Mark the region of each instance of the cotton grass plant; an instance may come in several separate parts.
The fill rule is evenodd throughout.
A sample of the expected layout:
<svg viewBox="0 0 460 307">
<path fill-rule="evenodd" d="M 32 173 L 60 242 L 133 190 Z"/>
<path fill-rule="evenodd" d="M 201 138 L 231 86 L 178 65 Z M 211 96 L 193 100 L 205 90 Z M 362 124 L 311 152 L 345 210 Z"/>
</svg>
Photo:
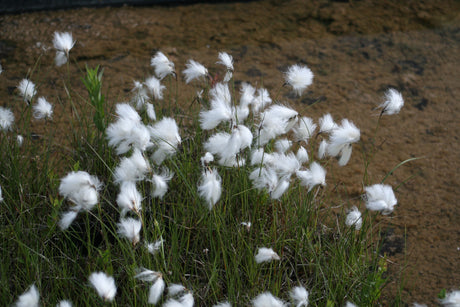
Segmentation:
<svg viewBox="0 0 460 307">
<path fill-rule="evenodd" d="M 15 141 L 20 134 L 12 112 L 7 108 L 0 108 L 1 145 L 0 184 L 4 201 L 1 207 L 2 229 L 2 301 L 20 306 L 51 305 L 92 305 L 111 302 L 118 305 L 141 306 L 148 304 L 168 306 L 271 306 L 344 305 L 348 300 L 365 307 L 376 303 L 385 284 L 385 259 L 378 254 L 378 232 L 373 222 L 378 214 L 391 214 L 396 203 L 393 191 L 387 184 L 363 187 L 367 197 L 356 204 L 374 211 L 359 212 L 358 207 L 343 206 L 339 213 L 328 204 L 328 169 L 345 166 L 352 157 L 352 146 L 360 141 L 360 131 L 351 120 L 342 119 L 339 125 L 327 114 L 316 120 L 295 109 L 292 102 L 273 99 L 267 89 L 242 82 L 240 88 L 235 88 L 234 76 L 235 64 L 231 55 L 221 52 L 217 55 L 216 70 L 224 70 L 223 80 L 208 80 L 210 68 L 190 59 L 180 75 L 165 54 L 157 52 L 150 61 L 154 74 L 143 81 L 135 81 L 133 90 L 124 102 L 109 105 L 102 91 L 103 70 L 87 68 L 82 79 L 87 93 L 66 92 L 60 99 L 68 101 L 72 136 L 70 158 L 56 161 L 50 158 L 51 147 L 34 145 L 27 133 L 22 147 Z M 171 109 L 157 114 L 154 110 L 163 104 L 164 93 L 178 88 L 164 86 L 183 81 L 198 90 L 201 105 L 191 111 L 187 128 L 182 127 Z M 52 121 L 52 108 L 42 100 L 32 107 L 37 92 L 33 81 L 24 78 L 17 88 L 27 112 L 33 108 L 37 119 Z M 285 81 L 299 97 L 312 82 L 314 74 L 308 67 L 295 65 L 286 70 Z M 69 64 L 70 50 L 76 44 L 71 34 L 55 32 L 53 43 L 59 56 Z M 397 114 L 390 103 L 384 103 L 382 113 Z M 57 142 L 49 133 L 49 146 Z M 37 163 L 35 156 L 46 157 Z M 32 283 L 29 292 L 23 292 Z"/>
</svg>

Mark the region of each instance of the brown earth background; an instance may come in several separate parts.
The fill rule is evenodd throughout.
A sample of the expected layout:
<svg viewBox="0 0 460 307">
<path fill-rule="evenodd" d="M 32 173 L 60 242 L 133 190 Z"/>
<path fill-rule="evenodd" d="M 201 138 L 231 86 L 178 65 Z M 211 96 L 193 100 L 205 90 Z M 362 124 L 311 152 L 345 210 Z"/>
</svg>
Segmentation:
<svg viewBox="0 0 460 307">
<path fill-rule="evenodd" d="M 371 109 L 381 103 L 386 88 L 393 87 L 401 91 L 405 99 L 405 105 L 400 114 L 382 117 L 376 143 L 380 146 L 368 171 L 373 182 L 378 182 L 398 163 L 412 157 L 424 157 L 398 168 L 386 182 L 395 187 L 402 184 L 397 191 L 398 205 L 394 213 L 379 219 L 385 238 L 383 247 L 388 259 L 391 282 L 385 290 L 381 305 L 386 305 L 387 298 L 394 297 L 399 287 L 404 304 L 417 302 L 433 305 L 441 289 L 452 290 L 460 288 L 460 233 L 459 174 L 460 56 L 460 2 L 452 0 L 440 1 L 365 0 L 359 1 L 311 1 L 289 0 L 195 4 L 191 5 L 105 8 L 85 8 L 60 11 L 48 11 L 0 16 L 0 61 L 4 70 L 0 77 L 0 104 L 20 112 L 20 99 L 15 96 L 15 86 L 30 72 L 41 54 L 40 66 L 31 77 L 39 86 L 39 96 L 43 95 L 56 105 L 52 126 L 64 139 L 68 125 L 63 114 L 69 107 L 57 101 L 62 95 L 63 80 L 67 75 L 66 66 L 58 68 L 53 65 L 52 35 L 54 31 L 70 31 L 77 40 L 70 57 L 82 70 L 85 64 L 94 67 L 99 64 L 104 68 L 104 82 L 110 103 L 128 101 L 134 80 L 141 80 L 153 74 L 149 59 L 158 50 L 163 51 L 175 64 L 180 77 L 187 59 L 194 59 L 208 67 L 211 72 L 218 71 L 216 63 L 218 51 L 226 51 L 235 58 L 235 80 L 265 86 L 272 94 L 281 87 L 287 66 L 298 63 L 308 65 L 315 74 L 314 83 L 301 98 L 294 98 L 287 89 L 281 89 L 280 101 L 287 101 L 303 114 L 316 120 L 329 111 L 335 119 L 350 118 L 361 130 L 361 138 L 365 142 L 371 139 L 379 113 Z M 361 149 L 357 145 L 348 166 L 334 169 L 334 176 L 340 178 L 341 200 L 364 207 L 355 197 L 362 193 L 363 163 Z M 181 83 L 177 86 L 184 115 L 194 94 L 190 87 Z M 74 89 L 82 88 L 81 79 L 75 77 L 70 81 Z M 70 65 L 70 76 L 82 76 L 75 65 Z M 41 126 L 37 123 L 35 128 L 40 133 Z M 331 203 L 338 207 L 344 203 Z"/>
</svg>

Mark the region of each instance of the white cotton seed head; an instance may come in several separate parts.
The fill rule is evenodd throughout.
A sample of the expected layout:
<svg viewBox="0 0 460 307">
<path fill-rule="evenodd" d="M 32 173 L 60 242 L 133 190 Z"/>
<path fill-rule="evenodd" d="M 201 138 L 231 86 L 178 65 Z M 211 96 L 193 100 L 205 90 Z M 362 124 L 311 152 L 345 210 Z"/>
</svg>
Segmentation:
<svg viewBox="0 0 460 307">
<path fill-rule="evenodd" d="M 184 76 L 185 76 L 185 80 L 187 84 L 191 82 L 192 80 L 197 79 L 203 77 L 205 77 L 208 73 L 207 69 L 201 64 L 193 60 L 189 60 L 186 64 L 186 68 L 183 72 Z"/>
<path fill-rule="evenodd" d="M 154 197 L 159 197 L 161 200 L 168 190 L 168 183 L 173 177 L 174 173 L 169 170 L 165 168 L 164 168 L 160 174 L 155 174 L 153 175 L 151 180 L 150 181 L 152 184 L 152 191 L 151 196 Z"/>
<path fill-rule="evenodd" d="M 29 104 L 32 100 L 32 99 L 36 94 L 35 84 L 31 81 L 27 79 L 22 79 L 18 86 L 19 93 L 23 98 L 24 101 Z"/>
<path fill-rule="evenodd" d="M 394 206 L 397 204 L 397 200 L 394 194 L 392 187 L 388 185 L 380 184 L 376 184 L 365 188 L 366 193 L 364 197 L 366 202 L 366 206 L 368 210 L 375 211 L 380 211 L 384 215 L 388 215 L 394 210 Z"/>
<path fill-rule="evenodd" d="M 320 159 L 324 159 L 326 155 L 327 151 L 327 148 L 328 144 L 326 140 L 322 140 L 318 148 L 318 158 Z"/>
<path fill-rule="evenodd" d="M 72 305 L 71 301 L 67 300 L 63 300 L 59 302 L 56 306 L 57 307 L 72 307 Z"/>
<path fill-rule="evenodd" d="M 181 143 L 181 138 L 179 134 L 179 130 L 176 122 L 173 118 L 165 117 L 151 126 L 148 127 L 152 141 L 156 149 L 151 158 L 159 165 L 164 161 L 164 159 L 175 154 L 177 148 Z"/>
<path fill-rule="evenodd" d="M 145 105 L 147 116 L 148 116 L 150 120 L 155 121 L 156 119 L 156 115 L 155 110 L 153 104 L 149 103 L 146 103 Z"/>
<path fill-rule="evenodd" d="M 220 64 L 225 66 L 229 71 L 233 71 L 233 60 L 232 56 L 225 52 L 219 52 L 218 57 L 219 61 L 216 62 L 216 64 Z"/>
<path fill-rule="evenodd" d="M 263 248 L 259 248 L 257 254 L 255 255 L 255 259 L 256 263 L 271 262 L 269 261 L 276 260 L 280 260 L 280 258 L 276 252 L 274 252 L 272 248 L 261 247 Z"/>
<path fill-rule="evenodd" d="M 117 232 L 123 237 L 129 240 L 134 245 L 136 245 L 140 240 L 140 231 L 142 227 L 142 223 L 138 220 L 133 218 L 124 218 L 120 220 L 121 221 L 117 224 L 118 226 L 118 230 Z"/>
<path fill-rule="evenodd" d="M 345 305 L 345 307 L 356 307 L 358 306 L 353 303 L 349 301 L 347 301 Z"/>
<path fill-rule="evenodd" d="M 390 88 L 385 94 L 385 101 L 380 105 L 378 106 L 382 108 L 382 114 L 390 115 L 399 113 L 404 104 L 404 101 L 402 96 L 401 93 L 394 89 Z"/>
<path fill-rule="evenodd" d="M 303 170 L 299 170 L 295 173 L 301 182 L 301 186 L 302 185 L 308 188 L 308 191 L 311 191 L 314 187 L 318 185 L 325 186 L 326 184 L 325 178 L 326 176 L 326 171 L 319 163 L 315 162 L 314 162 L 310 165 L 310 169 L 302 171 Z"/>
<path fill-rule="evenodd" d="M 227 301 L 225 302 L 218 303 L 213 305 L 213 307 L 231 307 L 232 305 Z"/>
<path fill-rule="evenodd" d="M 157 304 L 161 297 L 164 291 L 165 287 L 165 283 L 162 277 L 159 277 L 152 285 L 150 288 L 149 293 L 148 303 L 151 304 Z"/>
<path fill-rule="evenodd" d="M 171 74 L 175 75 L 175 67 L 174 63 L 167 58 L 162 52 L 158 51 L 155 55 L 151 60 L 151 66 L 153 66 L 155 70 L 156 75 L 160 80 Z"/>
<path fill-rule="evenodd" d="M 301 117 L 297 122 L 297 124 L 293 127 L 293 131 L 294 135 L 296 141 L 302 141 L 306 143 L 308 143 L 308 141 L 313 134 L 316 129 L 316 125 L 311 118 L 305 117 Z"/>
<path fill-rule="evenodd" d="M 184 295 L 179 298 L 179 302 L 181 303 L 183 307 L 193 307 L 194 305 L 194 301 L 193 294 L 190 292 L 188 292 L 184 294 Z"/>
<path fill-rule="evenodd" d="M 283 301 L 278 298 L 274 296 L 269 292 L 265 292 L 261 294 L 260 294 L 255 298 L 254 298 L 252 302 L 254 307 L 285 307 L 286 305 Z"/>
<path fill-rule="evenodd" d="M 271 198 L 276 200 L 281 198 L 282 195 L 286 192 L 289 187 L 290 183 L 290 177 L 284 177 L 280 179 L 274 188 L 270 189 L 269 188 L 270 196 Z"/>
<path fill-rule="evenodd" d="M 303 307 L 301 306 L 307 307 L 308 305 L 309 299 L 308 301 L 309 294 L 307 290 L 303 287 L 299 286 L 292 288 L 289 294 L 296 307 Z"/>
<path fill-rule="evenodd" d="M 222 190 L 221 182 L 221 178 L 218 173 L 216 169 L 214 169 L 210 171 L 203 171 L 200 183 L 198 187 L 198 192 L 201 198 L 205 200 L 210 211 L 220 198 Z"/>
<path fill-rule="evenodd" d="M 62 214 L 60 221 L 59 219 L 59 226 L 61 230 L 66 230 L 72 223 L 76 218 L 78 214 L 78 211 L 74 211 L 72 210 Z"/>
<path fill-rule="evenodd" d="M 322 133 L 329 133 L 333 130 L 339 126 L 334 122 L 332 117 L 331 114 L 328 113 L 319 119 L 319 128 L 320 126 L 319 132 Z"/>
<path fill-rule="evenodd" d="M 43 97 L 39 97 L 36 104 L 33 107 L 33 114 L 34 118 L 39 119 L 50 119 L 52 118 L 53 110 L 53 106 Z"/>
<path fill-rule="evenodd" d="M 357 230 L 361 229 L 362 225 L 362 220 L 361 213 L 355 205 L 348 213 L 346 217 L 345 224 L 350 227 L 355 227 L 356 231 Z"/>
<path fill-rule="evenodd" d="M 29 289 L 29 290 L 25 292 L 21 295 L 19 297 L 15 304 L 16 307 L 38 307 L 39 305 L 39 294 L 38 290 L 35 285 L 32 285 Z"/>
<path fill-rule="evenodd" d="M 140 150 L 135 149 L 130 157 L 124 157 L 121 161 L 119 165 L 115 168 L 114 175 L 114 182 L 120 184 L 125 181 L 131 181 L 133 182 L 143 180 L 148 172 L 152 169 L 149 162 L 144 156 Z"/>
<path fill-rule="evenodd" d="M 157 100 L 162 100 L 163 98 L 163 91 L 166 87 L 163 85 L 161 85 L 160 80 L 153 76 L 152 76 L 148 78 L 144 83 L 152 96 Z"/>
<path fill-rule="evenodd" d="M 120 189 L 120 193 L 118 195 L 116 200 L 118 205 L 121 210 L 121 216 L 124 217 L 128 211 L 132 211 L 138 214 L 142 209 L 142 197 L 138 190 L 137 191 L 136 184 L 132 181 L 124 181 L 121 185 Z"/>
<path fill-rule="evenodd" d="M 290 67 L 286 73 L 285 79 L 287 84 L 291 85 L 294 90 L 298 96 L 301 96 L 303 92 L 308 86 L 312 84 L 313 74 L 311 70 L 306 66 L 297 65 L 297 64 Z"/>
<path fill-rule="evenodd" d="M 302 164 L 308 161 L 309 160 L 309 156 L 307 150 L 302 146 L 301 145 L 298 149 L 297 154 L 296 152 L 296 157 L 300 164 Z"/>
<path fill-rule="evenodd" d="M 248 83 L 243 82 L 241 85 L 240 94 L 240 106 L 248 106 L 252 103 L 255 98 L 255 95 L 256 89 Z"/>
<path fill-rule="evenodd" d="M 102 184 L 97 177 L 91 175 L 86 172 L 82 171 L 72 172 L 66 175 L 61 181 L 59 188 L 59 194 L 73 202 L 77 207 L 78 209 L 87 210 L 91 210 L 93 206 L 98 203 L 98 192 L 102 186 Z"/>
<path fill-rule="evenodd" d="M 169 285 L 167 290 L 168 292 L 168 296 L 171 297 L 175 296 L 184 291 L 185 291 L 186 288 L 183 285 L 179 284 L 175 284 L 173 283 Z"/>
<path fill-rule="evenodd" d="M 446 307 L 456 307 L 460 306 L 460 291 L 456 290 L 457 291 L 453 291 L 446 294 L 445 298 L 439 300 L 441 304 L 442 305 Z"/>
<path fill-rule="evenodd" d="M 0 107 L 0 129 L 3 131 L 8 131 L 12 129 L 12 126 L 14 122 L 14 116 L 13 112 L 9 109 L 2 107 Z"/>
<path fill-rule="evenodd" d="M 89 276 L 89 280 L 90 284 L 94 287 L 100 297 L 105 301 L 112 302 L 116 294 L 117 290 L 114 278 L 105 274 L 104 272 L 94 272 Z"/>
<path fill-rule="evenodd" d="M 289 140 L 285 138 L 275 141 L 274 147 L 276 151 L 279 153 L 285 153 L 292 145 L 292 141 Z"/>
<path fill-rule="evenodd" d="M 151 243 L 147 242 L 145 242 L 145 246 L 149 253 L 153 255 L 154 255 L 162 248 L 163 244 L 163 240 L 160 239 L 155 242 Z"/>
<path fill-rule="evenodd" d="M 66 32 L 54 32 L 53 41 L 53 45 L 55 49 L 64 53 L 65 53 L 67 56 L 69 52 L 73 47 L 75 45 L 75 41 L 72 36 L 72 33 Z"/>
</svg>

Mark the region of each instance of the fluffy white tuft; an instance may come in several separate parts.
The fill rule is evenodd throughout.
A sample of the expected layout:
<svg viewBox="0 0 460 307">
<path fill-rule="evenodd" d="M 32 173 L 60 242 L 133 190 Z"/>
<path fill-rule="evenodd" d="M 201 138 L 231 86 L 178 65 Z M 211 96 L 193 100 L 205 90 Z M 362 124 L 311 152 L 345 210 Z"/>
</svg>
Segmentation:
<svg viewBox="0 0 460 307">
<path fill-rule="evenodd" d="M 121 221 L 117 224 L 118 226 L 118 230 L 117 232 L 123 237 L 129 240 L 134 245 L 136 245 L 140 240 L 140 231 L 142 227 L 142 223 L 138 220 L 133 218 L 124 218 L 120 220 Z"/>
<path fill-rule="evenodd" d="M 208 73 L 207 69 L 201 64 L 195 61 L 190 59 L 186 64 L 186 69 L 182 72 L 185 76 L 185 80 L 187 84 L 191 82 L 192 80 L 197 79 L 201 77 L 205 77 Z"/>
<path fill-rule="evenodd" d="M 17 87 L 21 96 L 22 96 L 24 101 L 29 105 L 32 100 L 32 99 L 36 94 L 35 84 L 31 81 L 27 79 L 22 79 Z"/>
<path fill-rule="evenodd" d="M 113 277 L 107 275 L 103 272 L 94 272 L 89 276 L 89 280 L 90 284 L 94 287 L 100 297 L 105 301 L 112 302 L 116 294 L 117 290 L 114 279 Z"/>
<path fill-rule="evenodd" d="M 402 96 L 401 93 L 396 90 L 392 88 L 389 88 L 385 94 L 385 101 L 378 107 L 382 108 L 382 114 L 390 115 L 399 113 L 404 104 L 404 101 Z"/>
<path fill-rule="evenodd" d="M 11 130 L 12 126 L 14 122 L 14 115 L 12 111 L 11 110 L 0 106 L 0 126 L 1 130 L 6 131 Z"/>
<path fill-rule="evenodd" d="M 296 307 L 303 307 L 301 306 L 307 307 L 309 302 L 308 297 L 309 297 L 309 293 L 304 287 L 298 286 L 293 288 L 292 288 L 289 294 Z"/>
<path fill-rule="evenodd" d="M 355 205 L 348 213 L 346 217 L 345 224 L 350 227 L 354 226 L 356 230 L 357 230 L 361 229 L 362 225 L 362 220 L 361 213 Z"/>
<path fill-rule="evenodd" d="M 394 210 L 394 206 L 397 204 L 397 200 L 394 194 L 392 187 L 388 185 L 380 184 L 375 184 L 364 189 L 366 193 L 364 197 L 366 202 L 366 206 L 368 210 L 375 211 L 380 211 L 384 215 L 388 215 Z"/>
<path fill-rule="evenodd" d="M 311 70 L 307 66 L 303 66 L 295 64 L 295 65 L 291 66 L 286 73 L 286 77 L 285 79 L 287 84 L 291 85 L 298 96 L 301 96 L 303 92 L 308 86 L 312 84 L 313 78 L 313 74 Z"/>
<path fill-rule="evenodd" d="M 199 194 L 207 203 L 210 211 L 220 198 L 222 190 L 221 178 L 216 169 L 211 170 L 206 170 L 202 172 L 201 180 L 198 189 Z"/>
<path fill-rule="evenodd" d="M 318 185 L 325 186 L 326 184 L 325 180 L 326 174 L 326 170 L 319 164 L 320 163 L 314 162 L 310 165 L 310 169 L 302 171 L 303 170 L 299 170 L 295 173 L 301 182 L 301 185 L 308 187 L 308 191 L 311 191 L 313 187 L 314 187 Z"/>
<path fill-rule="evenodd" d="M 19 297 L 15 304 L 16 307 L 38 307 L 39 305 L 39 294 L 38 290 L 35 285 L 32 285 L 29 289 L 29 290 L 25 292 L 21 295 Z"/>
<path fill-rule="evenodd" d="M 33 116 L 37 119 L 50 119 L 52 118 L 53 110 L 53 106 L 43 97 L 39 97 L 36 104 L 33 107 Z"/>
<path fill-rule="evenodd" d="M 142 197 L 138 190 L 137 191 L 136 184 L 132 181 L 125 181 L 121 183 L 120 192 L 117 197 L 117 203 L 121 210 L 121 216 L 124 217 L 128 211 L 132 211 L 139 214 L 142 209 Z"/>
<path fill-rule="evenodd" d="M 153 66 L 155 70 L 156 75 L 160 80 L 171 74 L 175 75 L 175 67 L 174 63 L 167 58 L 162 52 L 158 51 L 155 55 L 151 60 L 151 66 Z"/>
<path fill-rule="evenodd" d="M 280 260 L 280 258 L 276 252 L 274 252 L 272 248 L 261 247 L 260 249 L 259 247 L 257 254 L 255 255 L 255 259 L 256 263 L 271 262 L 269 261 L 276 260 Z"/>
<path fill-rule="evenodd" d="M 269 292 L 265 292 L 261 294 L 260 294 L 255 298 L 254 298 L 252 302 L 254 307 L 283 307 L 287 306 L 283 301 L 278 298 L 274 296 Z"/>
</svg>

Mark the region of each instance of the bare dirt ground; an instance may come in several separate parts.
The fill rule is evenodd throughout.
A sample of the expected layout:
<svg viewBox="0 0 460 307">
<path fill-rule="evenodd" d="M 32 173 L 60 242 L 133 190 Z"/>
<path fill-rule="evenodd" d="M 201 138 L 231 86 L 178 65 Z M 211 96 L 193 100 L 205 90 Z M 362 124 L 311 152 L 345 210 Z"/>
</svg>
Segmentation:
<svg viewBox="0 0 460 307">
<path fill-rule="evenodd" d="M 288 90 L 282 90 L 280 100 L 288 101 L 304 114 L 315 119 L 329 111 L 335 119 L 350 118 L 360 129 L 365 143 L 372 136 L 378 116 L 372 109 L 380 103 L 387 88 L 393 87 L 402 92 L 406 103 L 400 114 L 382 118 L 377 139 L 379 148 L 369 169 L 370 178 L 377 183 L 398 163 L 412 157 L 424 157 L 400 167 L 386 182 L 395 187 L 401 185 L 396 194 L 399 202 L 394 214 L 380 218 L 382 229 L 387 233 L 384 246 L 392 281 L 386 289 L 381 304 L 385 305 L 402 284 L 402 303 L 409 304 L 416 302 L 432 305 L 441 289 L 451 290 L 460 288 L 460 209 L 459 196 L 460 144 L 459 140 L 460 90 L 460 2 L 452 0 L 435 1 L 364 0 L 360 1 L 311 1 L 289 0 L 171 6 L 81 9 L 0 16 L 0 61 L 4 70 L 0 77 L 0 104 L 18 110 L 19 99 L 13 99 L 14 89 L 33 67 L 41 54 L 40 78 L 36 71 L 31 78 L 40 85 L 39 95 L 46 95 L 51 102 L 62 92 L 62 80 L 67 74 L 66 67 L 57 68 L 52 64 L 54 55 L 51 40 L 54 31 L 71 31 L 77 40 L 70 56 L 80 67 L 102 65 L 104 69 L 104 84 L 110 88 L 109 100 L 114 103 L 128 100 L 134 80 L 140 80 L 153 74 L 149 58 L 159 49 L 174 61 L 178 72 L 183 71 L 186 60 L 193 58 L 214 71 L 218 51 L 228 51 L 235 59 L 235 79 L 263 85 L 274 93 L 283 83 L 283 73 L 290 64 L 307 64 L 315 74 L 314 83 L 302 97 L 293 99 Z M 335 176 L 342 179 L 339 191 L 363 209 L 363 205 L 355 196 L 362 193 L 363 159 L 358 145 L 355 149 L 348 167 L 333 169 Z M 58 115 L 67 109 L 57 102 L 53 125 L 65 137 L 66 118 Z M 186 109 L 194 93 L 180 86 L 182 106 Z M 81 88 L 81 81 L 77 78 L 71 80 L 73 88 Z M 71 75 L 79 75 L 76 65 L 71 65 Z"/>
</svg>

